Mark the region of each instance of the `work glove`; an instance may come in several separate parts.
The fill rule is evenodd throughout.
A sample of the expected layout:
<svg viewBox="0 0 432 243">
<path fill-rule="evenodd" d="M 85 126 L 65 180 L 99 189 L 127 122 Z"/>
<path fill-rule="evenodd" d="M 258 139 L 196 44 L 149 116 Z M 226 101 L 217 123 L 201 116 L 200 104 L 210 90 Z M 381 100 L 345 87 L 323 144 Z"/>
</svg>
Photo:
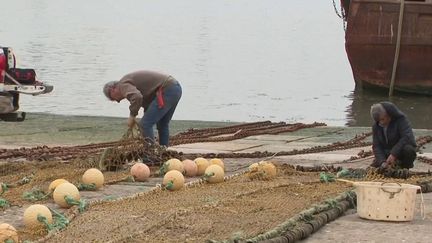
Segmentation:
<svg viewBox="0 0 432 243">
<path fill-rule="evenodd" d="M 134 116 L 130 116 L 128 119 L 128 120 L 127 124 L 129 128 L 133 128 L 134 126 L 137 122 L 136 123 L 136 118 Z"/>
</svg>

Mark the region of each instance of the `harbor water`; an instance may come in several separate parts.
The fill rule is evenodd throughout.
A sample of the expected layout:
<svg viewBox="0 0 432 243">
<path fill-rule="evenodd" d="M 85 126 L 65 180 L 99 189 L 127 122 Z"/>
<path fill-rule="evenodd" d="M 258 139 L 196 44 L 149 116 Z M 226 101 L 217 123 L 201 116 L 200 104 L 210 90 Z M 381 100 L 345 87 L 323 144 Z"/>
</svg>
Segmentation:
<svg viewBox="0 0 432 243">
<path fill-rule="evenodd" d="M 128 117 L 128 101 L 119 104 L 110 102 L 102 94 L 102 85 L 108 81 L 117 80 L 129 72 L 141 69 L 157 70 L 170 74 L 180 81 L 183 87 L 183 97 L 174 116 L 176 120 L 238 121 L 257 121 L 264 120 L 294 122 L 324 122 L 331 125 L 370 126 L 369 108 L 372 103 L 388 99 L 385 93 L 367 93 L 356 90 L 344 45 L 343 21 L 336 16 L 331 0 L 309 2 L 300 0 L 236 0 L 186 0 L 172 1 L 128 0 L 120 1 L 110 0 L 76 1 L 56 0 L 32 0 L 12 1 L 0 0 L 5 8 L 2 12 L 1 45 L 13 47 L 20 67 L 36 69 L 39 79 L 53 85 L 55 90 L 50 94 L 36 97 L 21 95 L 21 111 L 57 114 Z M 409 115 L 415 128 L 432 128 L 431 101 L 429 97 L 404 96 L 391 99 Z"/>
</svg>

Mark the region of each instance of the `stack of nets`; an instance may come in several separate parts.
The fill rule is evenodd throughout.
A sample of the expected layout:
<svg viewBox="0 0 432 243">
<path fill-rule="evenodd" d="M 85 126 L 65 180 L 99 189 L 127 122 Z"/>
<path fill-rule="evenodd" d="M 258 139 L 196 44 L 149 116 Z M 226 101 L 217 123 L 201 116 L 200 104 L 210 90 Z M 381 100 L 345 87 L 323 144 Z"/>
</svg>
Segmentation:
<svg viewBox="0 0 432 243">
<path fill-rule="evenodd" d="M 142 137 L 137 127 L 133 129 L 129 129 L 125 134 L 120 142 L 115 146 L 105 149 L 100 157 L 98 166 L 101 170 L 116 171 L 124 169 L 125 164 L 129 161 L 141 160 L 141 161 L 150 166 L 159 166 L 169 159 L 181 157 L 177 151 L 168 150 L 164 147 Z"/>
</svg>

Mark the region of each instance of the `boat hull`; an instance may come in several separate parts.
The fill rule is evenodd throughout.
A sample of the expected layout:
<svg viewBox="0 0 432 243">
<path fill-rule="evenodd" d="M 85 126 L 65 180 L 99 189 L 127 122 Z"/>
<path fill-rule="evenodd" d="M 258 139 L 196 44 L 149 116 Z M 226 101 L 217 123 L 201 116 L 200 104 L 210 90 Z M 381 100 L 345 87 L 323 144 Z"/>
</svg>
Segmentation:
<svg viewBox="0 0 432 243">
<path fill-rule="evenodd" d="M 352 0 L 347 12 L 346 47 L 347 56 L 350 62 L 356 84 L 366 88 L 373 87 L 389 88 L 395 55 L 400 5 L 400 1 L 390 0 Z M 395 78 L 395 90 L 406 92 L 432 95 L 432 0 L 427 0 L 423 2 L 406 2 L 403 20 L 400 51 Z"/>
</svg>

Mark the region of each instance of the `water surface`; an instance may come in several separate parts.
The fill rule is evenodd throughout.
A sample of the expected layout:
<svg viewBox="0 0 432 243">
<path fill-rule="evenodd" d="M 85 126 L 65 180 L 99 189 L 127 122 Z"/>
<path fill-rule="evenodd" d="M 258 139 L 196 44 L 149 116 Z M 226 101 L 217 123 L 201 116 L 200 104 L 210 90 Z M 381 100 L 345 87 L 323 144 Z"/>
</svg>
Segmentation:
<svg viewBox="0 0 432 243">
<path fill-rule="evenodd" d="M 118 79 L 128 72 L 143 69 L 159 70 L 171 74 L 182 83 L 184 95 L 173 119 L 185 120 L 242 121 L 270 120 L 274 121 L 301 122 L 321 121 L 331 125 L 369 125 L 369 115 L 367 109 L 353 104 L 369 97 L 355 95 L 353 78 L 344 47 L 344 33 L 341 20 L 335 15 L 331 1 L 323 0 L 313 2 L 298 0 L 180 0 L 176 1 L 164 0 L 153 1 L 147 0 L 94 0 L 90 1 L 78 0 L 30 0 L 10 1 L 0 0 L 8 11 L 2 11 L 1 45 L 13 47 L 18 58 L 18 66 L 36 68 L 39 79 L 55 85 L 53 94 L 35 97 L 22 95 L 21 110 L 29 112 L 42 112 L 72 115 L 128 116 L 128 101 L 119 104 L 108 102 L 101 92 L 104 82 Z M 408 99 L 409 107 L 419 108 L 429 104 L 429 98 L 415 103 Z M 430 116 L 420 126 L 432 127 Z M 385 99 L 385 95 L 374 100 Z"/>
</svg>

